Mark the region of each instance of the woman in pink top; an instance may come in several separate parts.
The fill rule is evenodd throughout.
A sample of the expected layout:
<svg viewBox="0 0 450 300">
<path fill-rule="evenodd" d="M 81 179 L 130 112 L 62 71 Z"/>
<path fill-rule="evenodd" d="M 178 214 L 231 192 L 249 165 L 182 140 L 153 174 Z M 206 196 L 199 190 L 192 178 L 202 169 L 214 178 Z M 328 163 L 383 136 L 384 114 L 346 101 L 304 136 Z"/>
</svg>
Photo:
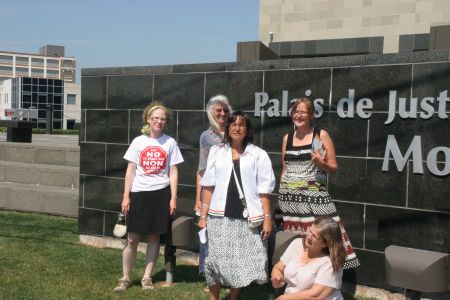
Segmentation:
<svg viewBox="0 0 450 300">
<path fill-rule="evenodd" d="M 280 288 L 287 284 L 284 294 L 277 298 L 277 300 L 304 299 L 312 299 L 310 298 L 339 300 L 343 299 L 340 289 L 342 282 L 343 266 L 345 262 L 346 254 L 341 235 L 341 231 L 339 225 L 332 219 L 328 217 L 321 217 L 316 219 L 308 229 L 305 237 L 296 239 L 290 244 L 278 263 L 273 267 L 271 275 L 272 286 L 275 288 Z"/>
</svg>

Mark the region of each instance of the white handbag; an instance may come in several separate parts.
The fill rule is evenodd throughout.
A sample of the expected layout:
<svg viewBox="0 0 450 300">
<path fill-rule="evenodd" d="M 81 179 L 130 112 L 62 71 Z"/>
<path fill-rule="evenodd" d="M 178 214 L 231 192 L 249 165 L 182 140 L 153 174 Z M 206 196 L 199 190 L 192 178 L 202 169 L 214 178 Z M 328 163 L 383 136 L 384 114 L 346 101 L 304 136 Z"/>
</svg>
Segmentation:
<svg viewBox="0 0 450 300">
<path fill-rule="evenodd" d="M 125 237 L 127 233 L 126 216 L 126 215 L 122 213 L 120 214 L 119 214 L 117 222 L 114 227 L 113 231 L 113 235 L 119 238 L 121 238 Z"/>
</svg>

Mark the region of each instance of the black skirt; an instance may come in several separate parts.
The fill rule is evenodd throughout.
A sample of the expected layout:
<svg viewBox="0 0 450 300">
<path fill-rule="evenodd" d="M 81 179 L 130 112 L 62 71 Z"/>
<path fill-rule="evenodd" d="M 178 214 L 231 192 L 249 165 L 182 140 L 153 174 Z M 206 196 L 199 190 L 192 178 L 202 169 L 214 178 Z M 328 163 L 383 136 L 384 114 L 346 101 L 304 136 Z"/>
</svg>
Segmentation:
<svg viewBox="0 0 450 300">
<path fill-rule="evenodd" d="M 169 206 L 171 195 L 170 186 L 169 186 L 160 190 L 153 191 L 133 192 L 130 193 L 130 206 L 127 223 L 128 222 L 127 228 L 128 232 L 143 234 L 165 234 L 170 232 L 170 215 Z"/>
</svg>

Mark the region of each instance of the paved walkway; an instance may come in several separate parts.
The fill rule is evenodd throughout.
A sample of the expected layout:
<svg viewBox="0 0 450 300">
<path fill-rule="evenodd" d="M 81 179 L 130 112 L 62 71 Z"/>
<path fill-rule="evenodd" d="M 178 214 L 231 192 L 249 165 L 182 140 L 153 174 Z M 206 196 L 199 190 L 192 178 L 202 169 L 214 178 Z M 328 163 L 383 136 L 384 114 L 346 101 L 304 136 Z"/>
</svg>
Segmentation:
<svg viewBox="0 0 450 300">
<path fill-rule="evenodd" d="M 79 135 L 61 135 L 57 134 L 53 135 L 43 134 L 32 134 L 32 144 L 39 145 L 49 146 L 68 147 L 79 147 Z M 2 132 L 4 133 L 0 133 L 0 142 L 6 142 L 6 132 Z"/>
</svg>

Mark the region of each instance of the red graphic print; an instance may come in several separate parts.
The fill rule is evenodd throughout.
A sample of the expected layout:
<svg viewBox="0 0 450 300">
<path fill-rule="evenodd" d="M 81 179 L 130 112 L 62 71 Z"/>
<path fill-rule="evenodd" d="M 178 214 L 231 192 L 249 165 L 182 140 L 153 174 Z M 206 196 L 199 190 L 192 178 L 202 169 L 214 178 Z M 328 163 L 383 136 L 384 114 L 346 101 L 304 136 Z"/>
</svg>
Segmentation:
<svg viewBox="0 0 450 300">
<path fill-rule="evenodd" d="M 166 152 L 162 148 L 158 146 L 149 146 L 143 150 L 140 154 L 140 164 L 146 174 L 157 174 L 161 172 L 165 169 L 167 162 L 168 157 Z"/>
</svg>

